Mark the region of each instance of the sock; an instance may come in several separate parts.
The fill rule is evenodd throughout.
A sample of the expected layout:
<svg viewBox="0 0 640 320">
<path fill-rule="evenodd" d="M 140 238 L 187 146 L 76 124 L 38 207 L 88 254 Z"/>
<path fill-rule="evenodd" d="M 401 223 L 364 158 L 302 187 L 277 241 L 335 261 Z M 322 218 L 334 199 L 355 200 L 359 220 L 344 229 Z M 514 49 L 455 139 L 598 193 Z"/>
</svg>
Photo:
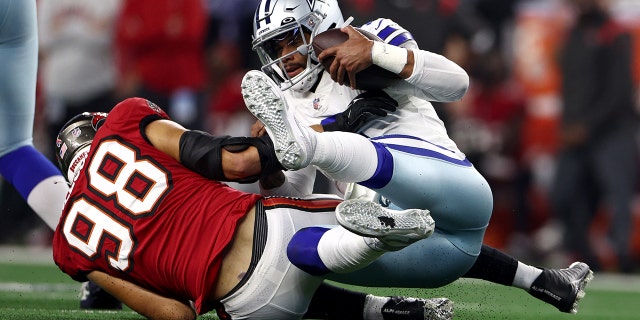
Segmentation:
<svg viewBox="0 0 640 320">
<path fill-rule="evenodd" d="M 64 177 L 60 175 L 47 178 L 35 186 L 29 194 L 27 201 L 29 205 L 52 230 L 55 230 L 59 222 L 69 187 Z"/>
<path fill-rule="evenodd" d="M 513 281 L 512 286 L 520 288 L 525 290 L 529 290 L 531 286 L 537 277 L 542 273 L 541 269 L 525 264 L 521 262 L 518 262 L 517 270 Z"/>
<path fill-rule="evenodd" d="M 19 148 L 7 154 L 0 158 L 0 174 L 17 189 L 21 195 L 41 218 L 53 229 L 55 229 L 62 211 L 64 201 L 68 190 L 68 186 L 65 179 L 55 165 L 31 145 L 27 145 Z"/>
<path fill-rule="evenodd" d="M 331 272 L 340 273 L 348 273 L 365 267 L 386 252 L 375 247 L 378 240 L 360 236 L 350 232 L 342 227 L 327 228 L 325 227 L 309 227 L 302 229 L 295 233 L 287 247 L 287 255 L 292 264 L 304 271 L 313 275 L 323 275 Z"/>
<path fill-rule="evenodd" d="M 328 269 L 336 273 L 346 273 L 361 269 L 369 264 L 386 252 L 375 247 L 379 240 L 360 236 L 353 233 L 341 227 L 336 227 L 327 231 L 320 240 L 317 248 L 319 256 Z"/>
<path fill-rule="evenodd" d="M 516 259 L 505 254 L 491 247 L 484 245 L 482 245 L 480 254 L 471 268 L 463 277 L 480 279 L 508 286 L 512 285 L 517 271 L 518 263 Z"/>
<path fill-rule="evenodd" d="M 331 272 L 323 262 L 318 253 L 318 244 L 323 235 L 330 229 L 325 227 L 309 227 L 301 229 L 294 234 L 287 246 L 287 256 L 291 263 L 302 270 L 312 275 L 318 276 L 327 274 Z"/>
<path fill-rule="evenodd" d="M 317 135 L 317 142 L 316 151 L 313 159 L 311 163 L 317 166 L 332 178 L 338 181 L 351 182 L 357 182 L 364 181 L 372 177 L 376 171 L 378 165 L 377 152 L 373 144 L 366 138 L 362 136 L 350 133 L 340 132 L 325 132 Z"/>
<path fill-rule="evenodd" d="M 365 307 L 365 300 L 367 295 L 364 293 L 350 290 L 323 282 L 315 292 L 308 309 L 302 319 L 316 319 L 339 320 L 343 319 L 358 320 L 363 320 L 363 310 Z M 336 303 L 337 300 L 341 303 Z"/>
</svg>

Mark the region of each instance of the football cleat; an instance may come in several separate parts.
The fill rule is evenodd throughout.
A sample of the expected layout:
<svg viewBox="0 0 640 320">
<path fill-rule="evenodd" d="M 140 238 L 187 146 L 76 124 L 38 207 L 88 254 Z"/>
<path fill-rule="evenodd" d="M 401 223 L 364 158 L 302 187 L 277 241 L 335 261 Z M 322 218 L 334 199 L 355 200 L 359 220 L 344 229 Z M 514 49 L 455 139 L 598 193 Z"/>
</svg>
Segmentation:
<svg viewBox="0 0 640 320">
<path fill-rule="evenodd" d="M 435 227 L 435 223 L 428 210 L 412 209 L 399 211 L 382 207 L 380 204 L 365 200 L 357 199 L 346 200 L 339 204 L 336 209 L 336 216 L 338 223 L 348 230 L 356 234 L 366 237 L 379 239 L 381 244 L 375 243 L 373 244 L 381 250 L 394 251 L 399 250 L 417 241 L 428 237 L 433 234 Z"/>
<path fill-rule="evenodd" d="M 264 124 L 266 130 L 273 142 L 277 158 L 284 167 L 291 170 L 296 170 L 308 166 L 314 153 L 316 142 L 311 128 L 303 127 L 297 122 L 291 113 L 287 111 L 288 106 L 279 87 L 265 74 L 256 70 L 251 70 L 243 77 L 241 87 L 243 98 L 249 111 Z"/>
<path fill-rule="evenodd" d="M 81 287 L 80 295 L 80 309 L 116 310 L 122 310 L 122 303 L 99 286 L 92 282 L 88 281 L 83 283 Z"/>
<path fill-rule="evenodd" d="M 563 312 L 575 314 L 577 311 L 579 302 L 585 295 L 585 288 L 594 276 L 588 265 L 582 262 L 574 262 L 568 268 L 562 269 L 544 269 L 541 275 L 532 283 L 529 293 L 533 296 L 554 306 Z"/>
<path fill-rule="evenodd" d="M 447 298 L 434 298 L 428 299 L 412 298 L 397 296 L 392 296 L 388 302 L 384 304 L 381 311 L 383 320 L 406 320 L 413 319 L 436 320 L 449 320 L 453 318 L 453 302 Z"/>
</svg>

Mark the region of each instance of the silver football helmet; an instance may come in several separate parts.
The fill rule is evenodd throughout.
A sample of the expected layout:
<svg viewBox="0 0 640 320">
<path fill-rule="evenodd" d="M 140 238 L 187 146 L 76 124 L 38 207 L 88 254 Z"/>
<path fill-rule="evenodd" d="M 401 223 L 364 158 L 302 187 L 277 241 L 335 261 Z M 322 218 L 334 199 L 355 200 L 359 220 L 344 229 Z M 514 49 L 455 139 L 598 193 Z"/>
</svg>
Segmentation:
<svg viewBox="0 0 640 320">
<path fill-rule="evenodd" d="M 103 123 L 108 113 L 94 112 L 85 112 L 75 116 L 66 123 L 57 135 L 55 150 L 59 167 L 69 182 L 72 182 L 77 171 L 81 167 L 85 160 L 92 142 L 98 129 Z"/>
<path fill-rule="evenodd" d="M 292 89 L 303 92 L 310 90 L 318 78 L 319 74 L 323 69 L 313 51 L 311 43 L 316 35 L 331 28 L 341 27 L 344 22 L 341 11 L 336 0 L 262 0 L 255 14 L 253 33 L 253 50 L 257 52 L 262 63 L 262 71 L 268 75 L 279 84 L 282 90 Z M 284 59 L 294 54 L 307 55 L 307 64 L 304 71 L 293 77 L 289 77 L 285 71 Z M 282 56 L 279 48 L 278 43 L 285 40 L 289 43 L 300 43 L 297 50 Z M 310 35 L 309 40 L 305 37 L 304 33 Z"/>
</svg>

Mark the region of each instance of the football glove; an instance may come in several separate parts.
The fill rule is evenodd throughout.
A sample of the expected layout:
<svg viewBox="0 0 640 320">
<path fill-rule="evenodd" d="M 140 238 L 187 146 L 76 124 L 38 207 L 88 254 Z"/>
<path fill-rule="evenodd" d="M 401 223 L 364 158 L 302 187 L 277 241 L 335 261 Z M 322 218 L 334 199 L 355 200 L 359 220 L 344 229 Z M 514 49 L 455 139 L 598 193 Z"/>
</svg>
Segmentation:
<svg viewBox="0 0 640 320">
<path fill-rule="evenodd" d="M 399 104 L 382 90 L 369 90 L 355 97 L 349 104 L 347 109 L 341 113 L 325 119 L 322 123 L 323 131 L 334 131 L 357 132 L 367 123 L 374 119 L 386 116 L 390 112 L 394 112 Z"/>
</svg>

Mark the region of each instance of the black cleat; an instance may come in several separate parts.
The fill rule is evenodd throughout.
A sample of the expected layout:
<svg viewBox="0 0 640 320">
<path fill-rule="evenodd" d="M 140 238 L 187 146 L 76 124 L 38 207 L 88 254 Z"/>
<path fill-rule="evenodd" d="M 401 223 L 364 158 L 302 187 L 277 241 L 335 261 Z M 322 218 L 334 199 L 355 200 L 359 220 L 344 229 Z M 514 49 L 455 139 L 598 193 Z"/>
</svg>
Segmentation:
<svg viewBox="0 0 640 320">
<path fill-rule="evenodd" d="M 100 287 L 91 281 L 82 283 L 81 292 L 80 308 L 83 309 L 115 310 L 122 310 L 122 303 L 118 300 L 112 296 Z"/>
<path fill-rule="evenodd" d="M 389 298 L 391 299 L 382 307 L 382 315 L 384 320 L 450 320 L 453 316 L 453 302 L 446 298 L 439 298 L 423 299 L 394 296 Z"/>
<path fill-rule="evenodd" d="M 531 295 L 554 306 L 563 312 L 575 314 L 577 311 L 579 301 L 585 296 L 585 288 L 594 276 L 588 265 L 582 262 L 574 262 L 568 268 L 562 269 L 545 269 L 542 273 L 533 283 L 529 291 Z"/>
</svg>

